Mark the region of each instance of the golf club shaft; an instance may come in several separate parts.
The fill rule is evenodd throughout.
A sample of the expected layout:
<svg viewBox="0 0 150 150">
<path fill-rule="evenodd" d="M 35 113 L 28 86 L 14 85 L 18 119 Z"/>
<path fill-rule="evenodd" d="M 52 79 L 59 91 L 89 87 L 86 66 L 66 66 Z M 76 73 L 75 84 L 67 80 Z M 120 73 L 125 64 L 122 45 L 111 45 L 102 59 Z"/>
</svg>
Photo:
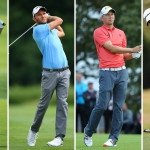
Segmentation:
<svg viewBox="0 0 150 150">
<path fill-rule="evenodd" d="M 26 31 L 15 40 L 8 46 L 11 46 L 13 44 L 20 38 L 25 34 L 36 25 L 36 23 L 32 26 Z"/>
</svg>

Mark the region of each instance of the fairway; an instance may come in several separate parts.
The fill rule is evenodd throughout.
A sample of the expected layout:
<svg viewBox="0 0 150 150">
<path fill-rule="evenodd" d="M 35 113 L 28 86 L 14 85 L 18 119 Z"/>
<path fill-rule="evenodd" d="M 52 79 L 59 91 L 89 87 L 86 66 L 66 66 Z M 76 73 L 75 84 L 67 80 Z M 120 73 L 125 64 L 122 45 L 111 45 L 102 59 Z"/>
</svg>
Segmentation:
<svg viewBox="0 0 150 150">
<path fill-rule="evenodd" d="M 0 150 L 6 150 L 7 148 L 7 101 L 5 100 L 0 100 Z"/>
<path fill-rule="evenodd" d="M 143 93 L 143 129 L 150 129 L 150 108 L 149 110 L 150 106 L 150 89 L 146 89 L 148 90 L 144 90 Z M 150 133 L 144 133 L 143 136 L 143 150 L 149 150 L 150 148 L 150 141 L 149 143 L 150 137 Z"/>
<path fill-rule="evenodd" d="M 7 99 L 7 26 L 5 26 L 0 36 L 0 99 Z M 2 20 L 7 24 L 7 14 L 6 14 L 3 12 L 1 12 L 3 10 L 0 5 L 0 18 Z M 7 7 L 6 7 L 7 5 L 7 1 L 3 2 L 5 1 L 2 2 L 4 8 L 6 8 L 6 10 L 5 10 L 7 13 Z"/>
<path fill-rule="evenodd" d="M 104 144 L 107 140 L 109 135 L 107 134 L 93 134 L 92 138 L 93 140 L 93 146 L 91 147 L 86 147 L 84 144 L 84 139 L 83 141 L 84 135 L 83 133 L 77 133 L 76 136 L 76 150 L 111 150 L 109 149 L 118 150 L 141 150 L 141 135 L 140 135 L 120 134 L 119 139 L 119 141 L 117 143 L 117 147 L 103 147 L 103 142 Z"/>
<path fill-rule="evenodd" d="M 7 1 L 5 0 L 1 0 L 0 5 L 0 19 L 4 21 L 6 24 L 6 25 L 3 30 L 0 36 L 0 150 L 6 150 L 7 148 L 7 99 L 6 101 L 7 97 Z"/>
<path fill-rule="evenodd" d="M 67 133 L 63 143 L 63 146 L 61 147 L 49 147 L 45 144 L 49 141 L 52 140 L 55 136 L 55 122 L 56 106 L 52 105 L 50 105 L 48 109 L 44 118 L 43 123 L 38 134 L 38 137 L 37 142 L 35 147 L 29 147 L 27 144 L 27 137 L 29 129 L 33 121 L 37 105 L 37 103 L 33 102 L 29 104 L 19 105 L 10 105 L 10 114 L 9 121 L 10 119 L 9 132 L 9 149 L 12 150 L 49 150 L 47 149 L 56 150 L 73 150 L 74 148 L 74 109 L 73 105 L 69 105 L 68 116 L 67 129 Z"/>
</svg>

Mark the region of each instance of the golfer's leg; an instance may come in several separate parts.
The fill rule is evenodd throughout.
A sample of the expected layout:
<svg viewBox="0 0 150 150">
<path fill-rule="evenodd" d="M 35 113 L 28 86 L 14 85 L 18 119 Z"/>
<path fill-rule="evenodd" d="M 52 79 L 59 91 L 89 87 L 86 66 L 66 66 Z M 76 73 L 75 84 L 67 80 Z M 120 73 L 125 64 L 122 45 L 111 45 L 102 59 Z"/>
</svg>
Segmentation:
<svg viewBox="0 0 150 150">
<path fill-rule="evenodd" d="M 57 85 L 56 90 L 57 100 L 56 117 L 56 136 L 59 136 L 63 138 L 66 134 L 66 129 L 68 114 L 68 103 L 66 102 L 68 95 L 69 84 L 70 76 L 70 70 L 68 69 L 62 72 L 60 72 L 60 79 Z"/>
<path fill-rule="evenodd" d="M 117 141 L 119 136 L 119 134 L 122 128 L 123 122 L 123 114 L 122 109 L 125 102 L 126 94 L 127 85 L 127 81 L 128 77 L 127 72 L 126 70 L 121 70 L 123 71 L 119 71 L 118 79 L 118 83 L 115 86 L 113 93 L 113 112 L 111 128 L 111 132 L 109 138 L 114 140 Z"/>
<path fill-rule="evenodd" d="M 107 109 L 108 104 L 111 98 L 111 94 L 113 89 L 114 83 L 113 83 L 114 81 L 112 72 L 108 71 L 100 71 L 100 78 L 99 83 L 100 81 L 99 85 L 100 83 L 99 97 L 98 101 L 96 105 L 92 111 L 92 114 L 91 112 L 90 118 L 87 125 L 85 129 L 85 133 L 89 136 L 93 136 L 92 135 L 95 131 L 97 127 L 101 117 L 106 109 Z"/>
<path fill-rule="evenodd" d="M 42 75 L 41 88 L 41 96 L 39 104 L 38 104 L 35 116 L 34 121 L 31 127 L 31 130 L 35 132 L 38 132 L 42 122 L 44 116 L 47 109 L 52 96 L 57 83 L 58 76 L 56 72 L 53 72 L 43 71 Z"/>
</svg>

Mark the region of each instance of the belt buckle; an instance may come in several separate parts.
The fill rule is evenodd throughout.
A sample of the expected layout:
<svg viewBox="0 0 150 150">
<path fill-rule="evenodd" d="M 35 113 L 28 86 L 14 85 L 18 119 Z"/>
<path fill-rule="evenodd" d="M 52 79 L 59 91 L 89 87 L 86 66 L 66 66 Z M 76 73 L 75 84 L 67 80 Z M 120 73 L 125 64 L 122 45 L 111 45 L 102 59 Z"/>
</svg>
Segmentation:
<svg viewBox="0 0 150 150">
<path fill-rule="evenodd" d="M 53 71 L 53 69 L 48 70 L 51 71 Z"/>
<path fill-rule="evenodd" d="M 115 68 L 110 68 L 110 71 L 115 71 Z"/>
</svg>

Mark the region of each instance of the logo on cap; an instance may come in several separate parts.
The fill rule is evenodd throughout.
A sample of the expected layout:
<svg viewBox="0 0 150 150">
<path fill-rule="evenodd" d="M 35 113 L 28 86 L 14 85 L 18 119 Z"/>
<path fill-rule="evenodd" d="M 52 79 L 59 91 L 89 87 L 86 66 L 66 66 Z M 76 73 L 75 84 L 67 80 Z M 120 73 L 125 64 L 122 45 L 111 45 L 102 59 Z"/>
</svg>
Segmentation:
<svg viewBox="0 0 150 150">
<path fill-rule="evenodd" d="M 38 13 L 38 12 L 40 9 L 44 9 L 46 12 L 47 10 L 45 7 L 41 6 L 36 6 L 33 10 L 32 15 L 33 13 L 33 18 L 35 14 Z"/>
<path fill-rule="evenodd" d="M 110 6 L 106 6 L 102 8 L 100 13 L 100 17 L 103 16 L 103 15 L 108 13 L 109 11 L 113 11 L 115 14 L 116 11 L 112 8 Z"/>
</svg>

